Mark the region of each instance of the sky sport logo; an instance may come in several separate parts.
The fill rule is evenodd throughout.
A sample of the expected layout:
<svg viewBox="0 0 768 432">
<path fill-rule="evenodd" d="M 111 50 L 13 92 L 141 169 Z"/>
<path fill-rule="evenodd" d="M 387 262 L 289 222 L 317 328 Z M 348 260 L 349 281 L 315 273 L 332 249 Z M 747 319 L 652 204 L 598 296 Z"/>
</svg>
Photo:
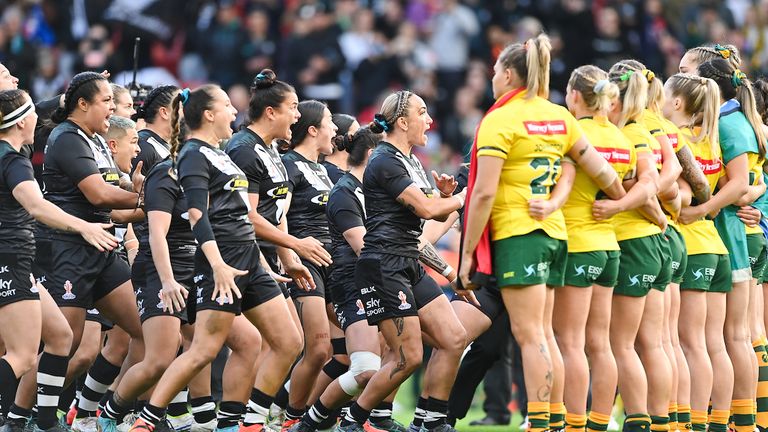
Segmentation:
<svg viewBox="0 0 768 432">
<path fill-rule="evenodd" d="M 529 135 L 563 135 L 567 134 L 567 128 L 564 120 L 555 120 L 551 121 L 524 121 L 523 123 Z"/>
</svg>

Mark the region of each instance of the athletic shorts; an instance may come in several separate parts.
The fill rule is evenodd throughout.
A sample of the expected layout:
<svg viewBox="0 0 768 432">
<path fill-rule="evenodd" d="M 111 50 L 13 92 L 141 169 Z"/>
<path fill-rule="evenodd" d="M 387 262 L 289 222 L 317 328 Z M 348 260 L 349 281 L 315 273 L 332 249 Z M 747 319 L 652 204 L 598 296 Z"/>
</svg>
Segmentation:
<svg viewBox="0 0 768 432">
<path fill-rule="evenodd" d="M 231 267 L 241 270 L 249 270 L 247 275 L 235 277 L 235 282 L 243 297 L 239 298 L 233 294 L 233 302 L 229 303 L 221 296 L 212 301 L 215 286 L 214 285 L 213 272 L 208 261 L 199 247 L 195 255 L 195 274 L 193 281 L 195 287 L 196 311 L 209 310 L 215 310 L 233 313 L 238 315 L 243 311 L 247 311 L 283 294 L 277 284 L 267 271 L 261 266 L 259 249 L 255 242 L 245 242 L 243 243 L 220 243 L 218 247 L 223 260 Z"/>
<path fill-rule="evenodd" d="M 590 252 L 568 253 L 565 275 L 565 285 L 577 287 L 589 287 L 595 284 L 605 287 L 612 288 L 617 282 L 621 251 L 592 251 Z"/>
<path fill-rule="evenodd" d="M 470 303 L 478 309 L 492 321 L 506 313 L 506 310 L 501 293 L 495 283 L 492 283 L 481 287 L 473 291 L 480 305 L 478 306 Z M 459 301 L 467 301 L 454 292 L 451 299 L 452 302 Z"/>
<path fill-rule="evenodd" d="M 114 328 L 114 324 L 98 311 L 98 309 L 93 308 L 86 310 L 85 320 L 88 321 L 98 323 L 101 327 L 101 331 L 104 332 L 108 331 Z"/>
<path fill-rule="evenodd" d="M 758 283 L 762 283 L 764 273 L 766 266 L 766 239 L 762 233 L 756 233 L 754 234 L 747 234 L 747 243 L 750 266 L 752 274 L 752 278 L 757 279 Z"/>
<path fill-rule="evenodd" d="M 751 272 L 745 227 L 744 223 L 740 220 L 736 214 L 737 208 L 733 206 L 728 206 L 720 211 L 714 221 L 717 230 L 729 253 L 729 258 L 732 271 L 732 282 L 735 283 L 747 281 L 751 278 Z"/>
<path fill-rule="evenodd" d="M 47 288 L 59 307 L 76 307 L 86 309 L 92 309 L 95 302 L 106 296 L 119 286 L 130 280 L 130 266 L 113 251 L 99 252 L 94 246 L 60 240 L 53 240 L 51 245 L 52 259 L 51 271 L 47 276 L 48 283 Z"/>
<path fill-rule="evenodd" d="M 565 269 L 567 258 L 567 241 L 552 238 L 542 230 L 536 230 L 526 234 L 493 241 L 493 267 L 498 286 L 502 288 L 509 286 L 525 286 L 545 283 L 550 286 L 563 286 Z"/>
<path fill-rule="evenodd" d="M 374 325 L 383 320 L 397 317 L 418 316 L 418 310 L 443 294 L 437 283 L 427 274 L 416 258 L 372 252 L 367 252 L 360 256 L 356 264 L 355 275 L 355 283 L 359 292 L 359 297 L 363 304 L 367 319 L 370 325 Z"/>
<path fill-rule="evenodd" d="M 366 320 L 366 312 L 354 279 L 354 274 L 341 275 L 337 270 L 336 272 L 331 272 L 329 279 L 329 290 L 335 314 L 339 323 L 344 331 L 351 325 L 357 322 Z"/>
<path fill-rule="evenodd" d="M 685 271 L 683 280 L 680 285 L 680 290 L 696 290 L 714 292 L 730 292 L 732 288 L 730 262 L 727 255 L 709 254 L 697 254 L 688 256 L 687 267 Z"/>
<path fill-rule="evenodd" d="M 668 241 L 671 260 L 671 271 L 672 269 L 671 283 L 679 284 L 682 282 L 687 266 L 687 251 L 684 240 L 681 233 L 676 229 L 669 225 L 665 233 L 665 236 Z"/>
<path fill-rule="evenodd" d="M 27 300 L 39 300 L 39 292 L 37 288 L 36 280 L 32 273 L 33 259 L 33 255 L 22 255 L 14 253 L 0 253 L 0 306 L 3 306 L 20 301 Z"/>
<path fill-rule="evenodd" d="M 621 250 L 619 267 L 618 281 L 613 294 L 636 297 L 646 296 L 651 288 L 663 290 L 670 281 L 672 274 L 668 250 L 668 243 L 661 233 L 654 235 L 621 241 L 618 242 Z M 666 247 L 666 258 L 664 255 Z"/>
<path fill-rule="evenodd" d="M 317 266 L 305 259 L 301 259 L 302 264 L 308 269 L 316 286 L 315 289 L 307 291 L 300 287 L 294 282 L 292 281 L 287 284 L 290 295 L 293 299 L 304 297 L 321 297 L 327 300 L 328 304 L 330 301 L 330 294 L 328 286 L 329 267 Z"/>
<path fill-rule="evenodd" d="M 165 305 L 161 299 L 162 284 L 157 270 L 151 257 L 144 254 L 139 254 L 132 267 L 132 277 L 133 285 L 136 296 L 136 301 L 140 319 L 142 323 L 150 318 L 160 316 L 173 316 L 180 319 L 182 323 L 194 323 L 195 300 L 193 296 L 187 296 L 187 306 L 181 311 L 168 312 L 164 311 Z M 185 259 L 175 259 L 171 261 L 174 278 L 178 283 L 187 289 L 189 293 L 194 293 L 194 247 L 189 252 L 189 256 Z M 188 316 L 191 311 L 192 321 Z"/>
<path fill-rule="evenodd" d="M 282 274 L 277 253 L 277 249 L 275 245 L 264 240 L 259 240 L 258 243 L 260 249 L 271 269 L 275 274 Z M 281 282 L 277 283 L 286 299 L 290 298 L 290 292 L 286 284 Z"/>
<path fill-rule="evenodd" d="M 50 274 L 53 263 L 52 262 L 52 254 L 51 250 L 52 246 L 52 241 L 47 237 L 40 236 L 35 238 L 35 255 L 32 267 L 32 273 L 35 275 L 37 282 L 47 288 L 48 284 L 48 275 Z"/>
</svg>

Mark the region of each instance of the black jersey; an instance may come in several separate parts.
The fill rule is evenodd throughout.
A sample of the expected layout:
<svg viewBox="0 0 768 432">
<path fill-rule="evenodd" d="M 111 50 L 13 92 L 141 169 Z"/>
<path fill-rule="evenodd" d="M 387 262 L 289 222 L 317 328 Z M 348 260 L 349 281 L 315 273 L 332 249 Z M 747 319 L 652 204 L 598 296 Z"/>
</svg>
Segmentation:
<svg viewBox="0 0 768 432">
<path fill-rule="evenodd" d="M 24 181 L 34 181 L 34 172 L 30 159 L 15 149 L 8 143 L 0 140 L 0 253 L 11 253 L 29 255 L 35 255 L 34 240 L 35 221 L 22 205 L 11 195 L 14 188 Z"/>
<path fill-rule="evenodd" d="M 412 155 L 405 155 L 393 145 L 386 142 L 380 142 L 370 157 L 363 179 L 363 191 L 365 196 L 366 220 L 365 226 L 367 231 L 364 241 L 366 251 L 392 254 L 415 258 L 419 257 L 418 246 L 418 237 L 422 234 L 423 220 L 395 199 L 411 184 L 417 185 L 427 196 L 433 195 L 433 188 L 418 158 Z"/>
<path fill-rule="evenodd" d="M 323 161 L 322 164 L 326 169 L 328 176 L 334 185 L 338 182 L 347 172 L 341 169 L 336 165 L 332 163 L 327 161 Z"/>
<path fill-rule="evenodd" d="M 258 213 L 274 225 L 278 225 L 282 219 L 285 211 L 284 206 L 289 189 L 288 180 L 288 174 L 279 154 L 273 145 L 266 145 L 262 138 L 248 128 L 244 128 L 232 136 L 226 148 L 226 152 L 232 160 L 245 174 L 248 180 L 248 192 L 259 195 Z"/>
<path fill-rule="evenodd" d="M 106 183 L 119 187 L 120 173 L 104 140 L 97 133 L 90 137 L 76 124 L 68 120 L 58 125 L 51 133 L 46 147 L 42 177 L 45 185 L 45 197 L 66 212 L 89 222 L 109 223 L 111 208 L 99 208 L 90 203 L 77 185 L 84 179 L 94 174 L 100 174 Z M 79 234 L 54 230 L 52 236 L 56 238 L 85 243 Z"/>
<path fill-rule="evenodd" d="M 244 173 L 232 161 L 225 152 L 197 139 L 190 139 L 183 147 L 178 157 L 178 169 L 179 183 L 187 195 L 194 189 L 207 191 L 209 197 L 208 216 L 217 243 L 238 243 L 255 241 L 253 228 L 248 218 L 250 207 L 248 199 L 248 181 Z"/>
<path fill-rule="evenodd" d="M 332 245 L 331 249 L 333 262 L 332 272 L 339 272 L 343 275 L 353 275 L 357 256 L 342 234 L 352 228 L 364 226 L 365 214 L 365 200 L 362 189 L 362 184 L 352 173 L 347 173 L 338 181 L 329 194 L 327 209 L 327 216 Z"/>
<path fill-rule="evenodd" d="M 197 245 L 189 224 L 188 208 L 184 194 L 179 185 L 177 173 L 173 163 L 169 158 L 154 166 L 145 179 L 145 212 L 160 211 L 171 214 L 171 221 L 166 237 L 172 262 L 178 255 L 186 260 Z M 140 251 L 147 256 L 151 256 L 148 234 L 140 240 Z"/>
<path fill-rule="evenodd" d="M 132 160 L 132 172 L 141 160 L 143 163 L 141 175 L 146 176 L 154 166 L 167 158 L 170 154 L 170 145 L 162 138 L 154 132 L 148 129 L 142 129 L 138 134 L 138 144 L 140 148 L 140 154 Z"/>
<path fill-rule="evenodd" d="M 457 185 L 453 195 L 461 193 L 468 185 L 469 173 L 469 165 L 461 165 L 455 179 L 456 179 Z M 463 228 L 464 220 L 464 206 L 458 210 L 460 217 L 460 224 Z"/>
<path fill-rule="evenodd" d="M 326 209 L 329 193 L 333 185 L 323 165 L 319 163 L 308 160 L 292 149 L 282 157 L 289 176 L 289 188 L 292 194 L 291 204 L 286 215 L 289 233 L 298 238 L 313 237 L 324 243 L 331 243 L 326 214 Z"/>
</svg>

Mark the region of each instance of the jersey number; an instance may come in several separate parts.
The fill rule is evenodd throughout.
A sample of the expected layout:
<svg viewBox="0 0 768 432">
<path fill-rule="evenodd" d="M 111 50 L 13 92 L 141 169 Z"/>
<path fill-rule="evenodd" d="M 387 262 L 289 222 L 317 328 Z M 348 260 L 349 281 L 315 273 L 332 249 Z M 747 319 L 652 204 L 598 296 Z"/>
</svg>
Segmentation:
<svg viewBox="0 0 768 432">
<path fill-rule="evenodd" d="M 540 157 L 536 157 L 531 160 L 530 165 L 535 171 L 542 167 L 544 168 L 544 173 L 532 180 L 530 184 L 532 195 L 544 195 L 549 194 L 557 176 L 559 174 L 561 164 L 560 159 L 553 161 L 548 158 Z"/>
</svg>

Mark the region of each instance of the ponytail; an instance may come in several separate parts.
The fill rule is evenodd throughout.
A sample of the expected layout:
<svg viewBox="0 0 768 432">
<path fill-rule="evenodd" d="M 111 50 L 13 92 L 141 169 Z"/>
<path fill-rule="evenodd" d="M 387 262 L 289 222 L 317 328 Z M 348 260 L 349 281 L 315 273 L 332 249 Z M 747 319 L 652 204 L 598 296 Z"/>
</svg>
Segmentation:
<svg viewBox="0 0 768 432">
<path fill-rule="evenodd" d="M 711 147 L 713 154 L 720 154 L 718 126 L 720 106 L 720 91 L 716 82 L 711 79 L 691 74 L 678 73 L 669 78 L 666 84 L 672 95 L 682 99 L 684 107 L 684 113 L 692 118 L 687 126 L 692 127 L 700 124 L 701 131 L 693 140 L 694 144 L 706 139 Z"/>
<path fill-rule="evenodd" d="M 718 126 L 720 110 L 720 98 L 719 89 L 716 83 L 710 79 L 706 79 L 705 90 L 705 96 L 702 113 L 701 128 L 701 134 L 695 139 L 698 141 L 705 138 L 709 140 L 710 145 L 712 149 L 713 154 L 720 154 L 719 137 L 719 131 Z"/>
<path fill-rule="evenodd" d="M 604 71 L 596 66 L 592 65 L 586 65 L 578 68 L 573 71 L 567 85 L 572 89 L 580 92 L 586 106 L 589 111 L 605 115 L 610 108 L 611 103 L 620 95 L 618 86 L 608 80 L 608 74 Z"/>
<path fill-rule="evenodd" d="M 617 126 L 621 128 L 625 126 L 628 122 L 639 119 L 647 105 L 649 84 L 648 79 L 642 70 L 638 70 L 629 65 L 626 61 L 615 64 L 611 69 L 609 73 L 609 80 L 617 85 L 619 89 L 619 96 L 622 103 L 622 107 L 621 116 Z"/>
<path fill-rule="evenodd" d="M 764 134 L 762 120 L 757 110 L 756 105 L 755 98 L 751 82 L 745 77 L 741 79 L 736 91 L 737 95 L 736 98 L 741 105 L 743 112 L 753 129 L 758 142 L 758 145 L 761 158 L 765 157 L 766 153 L 765 132 Z"/>
<path fill-rule="evenodd" d="M 513 69 L 521 79 L 525 81 L 527 92 L 526 97 L 531 98 L 537 96 L 548 99 L 549 93 L 551 50 L 550 38 L 543 33 L 536 37 L 529 39 L 523 44 L 517 43 L 509 45 L 499 54 L 498 62 L 506 69 Z"/>
<path fill-rule="evenodd" d="M 170 120 L 171 130 L 171 134 L 169 142 L 170 146 L 170 157 L 175 161 L 180 148 L 181 123 L 179 111 L 180 106 L 184 97 L 182 94 L 184 92 L 180 92 L 175 96 L 174 96 L 171 102 L 171 116 Z"/>
<path fill-rule="evenodd" d="M 346 134 L 344 139 L 339 144 L 338 149 L 348 153 L 347 161 L 348 167 L 360 167 L 364 165 L 367 159 L 367 154 L 368 150 L 375 148 L 378 143 L 383 137 L 379 134 L 373 132 L 371 126 L 373 124 L 358 129 L 354 135 L 349 138 Z"/>
</svg>

